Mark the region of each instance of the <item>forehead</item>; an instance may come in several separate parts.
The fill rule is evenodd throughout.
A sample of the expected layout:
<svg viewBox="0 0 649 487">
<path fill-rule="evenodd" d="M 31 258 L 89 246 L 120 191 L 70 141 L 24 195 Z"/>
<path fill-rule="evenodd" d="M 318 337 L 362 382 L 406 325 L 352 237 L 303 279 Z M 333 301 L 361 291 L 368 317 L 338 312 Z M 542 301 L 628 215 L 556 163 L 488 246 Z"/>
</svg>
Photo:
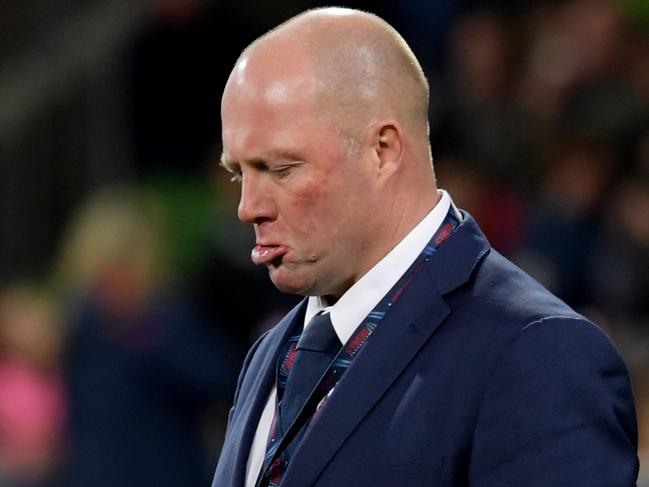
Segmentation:
<svg viewBox="0 0 649 487">
<path fill-rule="evenodd" d="M 222 132 L 224 150 L 232 159 L 262 156 L 266 153 L 307 148 L 317 148 L 326 141 L 330 145 L 338 136 L 334 120 L 323 112 L 314 93 L 314 86 L 307 80 L 301 79 L 276 77 L 261 80 L 243 81 L 227 87 L 222 102 Z"/>
<path fill-rule="evenodd" d="M 316 113 L 315 106 L 315 99 L 309 86 L 302 81 L 277 79 L 264 83 L 241 83 L 235 86 L 228 85 L 223 97 L 221 111 L 223 125 L 224 129 L 233 129 L 252 125 L 256 122 L 272 121 L 273 123 L 280 122 L 286 125 L 296 119 L 313 119 Z"/>
<path fill-rule="evenodd" d="M 289 105 L 277 106 L 271 109 L 267 106 L 252 104 L 235 111 L 231 116 L 223 116 L 222 136 L 224 149 L 233 159 L 263 157 L 286 151 L 295 151 L 302 148 L 318 146 L 320 139 L 334 135 L 313 113 L 303 107 Z"/>
</svg>

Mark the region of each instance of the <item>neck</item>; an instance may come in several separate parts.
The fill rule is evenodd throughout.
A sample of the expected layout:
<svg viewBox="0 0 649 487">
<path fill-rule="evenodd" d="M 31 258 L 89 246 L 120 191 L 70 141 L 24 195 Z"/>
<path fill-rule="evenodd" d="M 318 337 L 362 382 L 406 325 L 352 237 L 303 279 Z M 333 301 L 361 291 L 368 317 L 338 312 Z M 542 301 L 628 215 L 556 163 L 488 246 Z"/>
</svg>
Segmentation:
<svg viewBox="0 0 649 487">
<path fill-rule="evenodd" d="M 369 239 L 373 247 L 368 247 L 365 257 L 367 262 L 362 271 L 343 284 L 340 289 L 333 293 L 320 296 L 321 301 L 324 306 L 332 306 L 339 300 L 341 296 L 396 247 L 426 216 L 440 201 L 441 196 L 435 185 L 426 194 L 416 199 L 409 195 L 407 201 L 410 205 L 401 204 L 397 201 L 387 203 L 395 203 L 390 210 L 388 221 L 391 225 L 383 225 L 372 235 L 382 235 L 384 239 Z"/>
</svg>

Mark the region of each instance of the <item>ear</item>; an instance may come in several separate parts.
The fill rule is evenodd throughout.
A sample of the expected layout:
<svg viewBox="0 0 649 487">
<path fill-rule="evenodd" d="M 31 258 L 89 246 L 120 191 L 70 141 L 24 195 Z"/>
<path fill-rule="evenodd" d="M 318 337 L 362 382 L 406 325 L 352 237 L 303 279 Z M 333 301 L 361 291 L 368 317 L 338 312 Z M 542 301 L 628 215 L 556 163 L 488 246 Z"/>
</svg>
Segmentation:
<svg viewBox="0 0 649 487">
<path fill-rule="evenodd" d="M 373 132 L 373 148 L 376 158 L 376 168 L 377 172 L 380 177 L 388 177 L 396 172 L 401 166 L 405 150 L 405 141 L 403 136 L 403 132 L 399 124 L 394 120 L 385 120 L 375 125 Z"/>
</svg>

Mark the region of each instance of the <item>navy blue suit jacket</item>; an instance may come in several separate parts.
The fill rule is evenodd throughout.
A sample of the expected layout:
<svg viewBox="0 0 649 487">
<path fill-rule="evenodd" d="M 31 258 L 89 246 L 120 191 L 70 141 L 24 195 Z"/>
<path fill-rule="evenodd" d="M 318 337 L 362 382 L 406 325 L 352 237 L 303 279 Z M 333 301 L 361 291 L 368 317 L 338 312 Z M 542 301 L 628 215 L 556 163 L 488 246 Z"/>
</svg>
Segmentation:
<svg viewBox="0 0 649 487">
<path fill-rule="evenodd" d="M 281 485 L 285 487 L 437 486 L 508 487 L 627 487 L 635 485 L 638 471 L 636 418 L 630 380 L 623 360 L 605 334 L 492 249 L 472 218 L 466 214 L 464 222 L 441 246 L 384 319 L 337 386 L 292 459 Z M 277 356 L 295 321 L 303 319 L 305 300 L 253 346 L 243 366 L 213 487 L 243 487 L 247 460 L 258 421 L 273 383 Z"/>
</svg>

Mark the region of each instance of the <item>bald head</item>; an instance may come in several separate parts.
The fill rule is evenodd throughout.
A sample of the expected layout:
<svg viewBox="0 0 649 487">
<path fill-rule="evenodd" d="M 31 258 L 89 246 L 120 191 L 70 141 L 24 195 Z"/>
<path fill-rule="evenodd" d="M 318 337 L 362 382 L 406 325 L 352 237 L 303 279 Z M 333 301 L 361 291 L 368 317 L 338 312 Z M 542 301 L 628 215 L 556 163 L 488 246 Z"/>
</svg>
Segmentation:
<svg viewBox="0 0 649 487">
<path fill-rule="evenodd" d="M 400 122 L 412 137 L 427 145 L 428 133 L 428 83 L 416 58 L 405 41 L 395 29 L 375 15 L 355 10 L 339 8 L 323 8 L 308 11 L 292 18 L 253 42 L 241 55 L 230 78 L 226 92 L 249 74 L 260 75 L 264 71 L 274 77 L 293 78 L 291 82 L 283 84 L 285 96 L 294 96 L 297 89 L 306 90 L 318 113 L 329 115 L 342 132 L 355 136 L 371 122 L 380 118 L 394 118 Z M 282 92 L 278 85 L 269 87 L 267 95 L 280 96 Z"/>
</svg>

